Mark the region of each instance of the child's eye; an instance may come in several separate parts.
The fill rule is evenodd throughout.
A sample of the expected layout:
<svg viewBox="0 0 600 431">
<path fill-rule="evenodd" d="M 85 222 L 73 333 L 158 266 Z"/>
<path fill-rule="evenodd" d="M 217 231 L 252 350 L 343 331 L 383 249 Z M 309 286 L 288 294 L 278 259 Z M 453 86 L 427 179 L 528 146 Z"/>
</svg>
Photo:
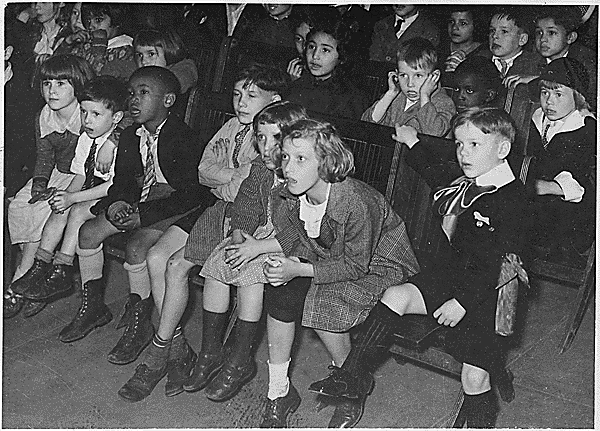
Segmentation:
<svg viewBox="0 0 600 431">
<path fill-rule="evenodd" d="M 331 50 L 327 48 L 323 48 L 323 52 L 325 53 L 329 53 Z"/>
<path fill-rule="evenodd" d="M 305 157 L 303 156 L 298 156 L 298 161 L 302 162 L 305 161 Z"/>
<path fill-rule="evenodd" d="M 421 78 L 425 75 L 421 74 L 416 74 L 415 77 L 420 78 Z"/>
<path fill-rule="evenodd" d="M 285 160 L 287 161 L 289 158 L 289 156 L 287 154 L 283 153 L 282 152 L 281 157 L 282 161 Z"/>
</svg>

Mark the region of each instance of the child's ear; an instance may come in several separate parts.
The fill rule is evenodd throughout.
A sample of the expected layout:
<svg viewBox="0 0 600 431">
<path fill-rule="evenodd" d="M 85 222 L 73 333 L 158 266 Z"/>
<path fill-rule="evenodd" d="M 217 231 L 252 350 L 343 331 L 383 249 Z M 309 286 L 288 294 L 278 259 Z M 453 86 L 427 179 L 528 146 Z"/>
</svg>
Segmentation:
<svg viewBox="0 0 600 431">
<path fill-rule="evenodd" d="M 524 32 L 522 32 L 519 36 L 519 40 L 518 42 L 520 47 L 522 47 L 526 45 L 528 41 L 528 34 Z"/>
<path fill-rule="evenodd" d="M 122 119 L 124 115 L 124 112 L 122 111 L 116 111 L 112 116 L 112 120 L 113 124 L 118 124 Z"/>
<path fill-rule="evenodd" d="M 176 95 L 173 93 L 168 93 L 166 94 L 165 94 L 163 103 L 166 108 L 171 108 L 174 104 L 176 100 Z"/>
<path fill-rule="evenodd" d="M 431 72 L 431 75 L 438 79 L 440 78 L 441 72 L 439 69 L 436 69 Z"/>
<path fill-rule="evenodd" d="M 506 158 L 510 152 L 511 148 L 512 144 L 511 146 L 511 142 L 505 139 L 500 143 L 498 151 L 498 157 L 501 159 L 506 159 Z"/>
<path fill-rule="evenodd" d="M 496 98 L 498 93 L 497 90 L 493 89 L 488 89 L 486 93 L 486 95 L 485 102 L 488 103 L 492 101 Z"/>
<path fill-rule="evenodd" d="M 574 43 L 577 39 L 578 37 L 578 33 L 575 31 L 571 31 L 567 36 L 567 42 L 569 45 Z"/>
<path fill-rule="evenodd" d="M 280 95 L 276 93 L 276 94 L 273 95 L 271 99 L 271 102 L 278 102 L 282 100 Z"/>
</svg>

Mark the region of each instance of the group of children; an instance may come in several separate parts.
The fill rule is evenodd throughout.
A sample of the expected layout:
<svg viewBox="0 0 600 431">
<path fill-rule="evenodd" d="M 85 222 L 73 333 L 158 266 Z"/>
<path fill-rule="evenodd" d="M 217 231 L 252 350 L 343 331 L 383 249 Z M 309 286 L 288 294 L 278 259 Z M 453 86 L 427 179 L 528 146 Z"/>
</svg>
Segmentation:
<svg viewBox="0 0 600 431">
<path fill-rule="evenodd" d="M 562 255 L 585 252 L 593 238 L 596 121 L 591 109 L 595 103 L 586 66 L 568 56 L 574 35 L 558 18 L 539 18 L 539 47 L 551 61 L 536 75 L 523 75 L 540 107 L 533 115 L 528 152 L 534 156 L 525 185 L 510 154 L 517 134 L 514 122 L 498 105 L 506 77 L 489 58 L 469 55 L 450 71 L 454 90 L 449 97 L 442 85 L 437 50 L 431 41 L 415 37 L 395 49 L 397 68 L 388 75 L 388 89 L 370 108 L 359 107 L 358 98 L 336 90 L 348 86 L 337 73 L 347 59 L 343 27 L 316 22 L 305 25 L 304 63 L 291 64 L 287 71 L 255 63 L 236 74 L 232 96 L 234 116 L 218 130 L 200 155 L 197 137 L 173 111 L 182 90 L 196 79 L 174 33 L 146 30 L 133 39 L 136 66 L 126 85 L 115 76 L 98 76 L 88 61 L 74 54 L 53 55 L 40 65 L 40 88 L 45 105 L 35 120 L 37 159 L 33 178 L 16 194 L 7 211 L 12 242 L 21 246 L 22 258 L 4 299 L 4 318 L 39 313 L 47 303 L 71 292 L 75 254 L 81 275 L 82 299 L 78 312 L 58 336 L 65 343 L 78 341 L 114 318 L 105 301 L 104 240 L 122 232 L 129 232 L 125 261 L 130 291 L 118 328 L 126 328 L 107 359 L 114 364 L 130 364 L 144 352 L 134 374 L 117 393 L 131 403 L 145 399 L 166 375 L 165 395 L 204 390 L 208 398 L 219 403 L 230 399 L 258 373 L 254 353 L 263 304 L 267 314 L 269 386 L 261 427 L 283 427 L 302 400 L 288 377 L 296 323 L 314 329 L 332 357 L 331 376 L 312 384 L 308 390 L 338 399 L 329 427 L 352 427 L 358 423 L 374 384 L 373 372 L 406 314 L 430 314 L 440 325 L 451 326 L 451 353 L 464 364 L 461 379 L 466 396 L 463 408 L 469 427 L 493 427 L 498 409 L 490 381 L 506 380 L 502 358 L 507 346 L 494 330 L 498 275 L 507 254 L 525 255 L 527 242 L 533 239 Z M 413 251 L 404 222 L 379 192 L 352 177 L 355 160 L 332 124 L 308 117 L 306 109 L 351 116 L 394 127 L 394 139 L 410 147 L 407 160 L 433 188 L 433 212 L 440 216 L 440 228 L 448 240 L 435 257 Z M 493 17 L 489 37 L 493 57 L 517 65 L 523 40 L 517 17 L 502 13 Z M 204 279 L 201 346 L 197 354 L 184 336 L 181 320 L 189 299 L 188 274 L 198 264 Z M 222 345 L 232 285 L 237 287 L 239 314 L 230 348 Z M 560 27 L 568 36 L 550 44 L 548 27 Z M 418 7 L 402 18 L 419 20 Z M 151 318 L 155 306 L 160 323 L 155 330 Z M 536 225 L 521 221 L 529 210 Z M 357 337 L 351 341 L 349 330 L 359 325 Z"/>
</svg>

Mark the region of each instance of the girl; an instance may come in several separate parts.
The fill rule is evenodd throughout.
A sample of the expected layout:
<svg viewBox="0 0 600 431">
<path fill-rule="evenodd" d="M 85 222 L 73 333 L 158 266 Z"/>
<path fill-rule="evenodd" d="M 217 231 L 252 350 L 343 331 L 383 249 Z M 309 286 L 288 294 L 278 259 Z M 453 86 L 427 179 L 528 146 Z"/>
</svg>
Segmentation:
<svg viewBox="0 0 600 431">
<path fill-rule="evenodd" d="M 231 216 L 224 228 L 231 233 L 212 253 L 205 264 L 202 273 L 206 278 L 203 296 L 204 300 L 202 348 L 193 374 L 184 386 L 183 381 L 188 376 L 195 361 L 186 361 L 187 371 L 177 379 L 170 373 L 166 390 L 167 395 L 176 395 L 184 389 L 191 392 L 198 391 L 211 383 L 207 393 L 211 399 L 221 401 L 234 396 L 248 378 L 252 378 L 256 370 L 256 363 L 249 359 L 255 331 L 262 312 L 262 285 L 265 281 L 262 272 L 263 259 L 252 261 L 236 261 L 232 266 L 240 269 L 235 271 L 226 263 L 227 245 L 231 243 L 243 243 L 249 232 L 262 238 L 273 233 L 270 209 L 270 190 L 281 181 L 275 165 L 276 149 L 282 128 L 301 118 L 307 118 L 304 109 L 299 105 L 288 102 L 275 102 L 262 110 L 254 119 L 254 140 L 260 155 L 253 160 L 250 174 L 243 182 L 229 212 Z M 195 357 L 183 335 L 180 320 L 188 303 L 188 271 L 197 263 L 183 259 L 185 247 L 172 255 L 163 278 L 167 285 L 161 289 L 159 283 L 152 283 L 152 293 L 160 313 L 160 325 L 142 363 L 152 370 L 165 369 L 167 358 L 180 357 Z M 229 306 L 229 284 L 239 285 L 240 319 L 236 333 L 236 343 L 228 358 L 222 350 L 222 334 L 226 324 L 227 310 Z M 121 396 L 138 400 L 148 396 L 163 375 L 150 386 L 150 391 L 142 393 L 133 390 L 129 381 L 119 392 Z M 236 381 L 224 392 L 222 386 L 231 373 L 236 373 Z M 155 251 L 147 257 L 152 269 Z M 240 367 L 244 374 L 240 376 Z"/>
<path fill-rule="evenodd" d="M 86 82 L 95 77 L 89 62 L 72 55 L 57 55 L 50 58 L 41 65 L 40 73 L 41 83 L 41 92 L 46 104 L 38 115 L 35 122 L 36 134 L 37 158 L 33 177 L 17 194 L 9 206 L 8 213 L 9 230 L 12 244 L 19 244 L 22 254 L 21 261 L 14 274 L 13 281 L 31 272 L 38 272 L 43 269 L 40 261 L 34 261 L 43 228 L 51 212 L 50 204 L 46 203 L 52 189 L 65 189 L 72 180 L 70 168 L 81 127 L 80 108 L 77 98 L 81 93 Z M 14 317 L 19 312 L 25 303 L 23 299 L 15 296 L 9 287 L 4 298 L 4 318 Z M 27 316 L 31 316 L 34 311 L 40 312 L 45 303 L 28 305 Z"/>
<path fill-rule="evenodd" d="M 299 103 L 312 110 L 334 116 L 354 118 L 359 118 L 369 105 L 366 94 L 356 88 L 347 77 L 350 67 L 350 60 L 353 56 L 352 31 L 348 25 L 339 18 L 333 21 L 315 23 L 315 27 L 308 34 L 305 51 L 305 60 L 309 73 L 304 73 L 292 84 L 288 100 Z"/>
<path fill-rule="evenodd" d="M 527 186 L 535 197 L 533 206 L 535 223 L 531 238 L 533 243 L 549 248 L 551 259 L 576 265 L 581 263 L 582 254 L 588 249 L 595 235 L 595 187 L 596 147 L 596 120 L 590 111 L 586 96 L 597 97 L 589 94 L 587 73 L 583 65 L 575 60 L 567 57 L 552 61 L 537 80 L 530 82 L 530 88 L 538 95 L 541 106 L 533 113 L 526 153 L 534 157 L 529 173 Z"/>
<path fill-rule="evenodd" d="M 264 252 L 283 251 L 287 257 L 277 257 L 267 260 L 263 270 L 270 285 L 265 290 L 269 344 L 269 387 L 266 406 L 261 427 L 286 427 L 287 416 L 300 405 L 299 394 L 289 382 L 288 371 L 296 321 L 302 320 L 302 325 L 314 328 L 328 349 L 335 364 L 342 364 L 350 349 L 349 330 L 364 320 L 386 288 L 418 271 L 418 266 L 403 222 L 379 193 L 364 183 L 347 177 L 354 169 L 353 154 L 347 150 L 331 124 L 312 120 L 301 120 L 292 125 L 283 141 L 282 154 L 282 171 L 287 183 L 278 190 L 283 199 L 276 200 L 273 210 L 276 239 L 260 240 L 249 238 L 242 244 L 229 246 L 231 261 L 249 259 L 248 250 Z M 340 427 L 339 419 L 333 419 L 329 426 Z M 335 415 L 343 413 L 344 406 L 340 406 Z"/>
<path fill-rule="evenodd" d="M 185 93 L 198 82 L 198 72 L 195 63 L 187 56 L 187 52 L 181 39 L 177 33 L 171 29 L 165 29 L 161 31 L 152 29 L 147 29 L 139 31 L 133 41 L 135 56 L 135 61 L 138 68 L 140 67 L 153 65 L 167 68 L 173 72 L 177 77 L 181 85 L 181 94 Z"/>
</svg>

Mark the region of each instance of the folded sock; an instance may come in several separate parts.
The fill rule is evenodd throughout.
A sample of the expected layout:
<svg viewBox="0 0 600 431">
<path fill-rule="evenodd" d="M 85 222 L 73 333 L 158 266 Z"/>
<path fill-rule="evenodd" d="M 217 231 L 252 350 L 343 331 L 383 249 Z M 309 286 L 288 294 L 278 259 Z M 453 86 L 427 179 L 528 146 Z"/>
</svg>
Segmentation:
<svg viewBox="0 0 600 431">
<path fill-rule="evenodd" d="M 268 361 L 269 375 L 269 379 L 268 392 L 267 396 L 270 400 L 274 400 L 278 398 L 285 397 L 289 391 L 289 386 L 288 369 L 292 359 L 287 359 L 289 360 L 281 364 L 273 364 Z"/>
<path fill-rule="evenodd" d="M 51 263 L 53 258 L 53 253 L 40 247 L 36 250 L 35 257 L 35 258 L 42 261 L 46 263 Z"/>
<path fill-rule="evenodd" d="M 73 266 L 74 260 L 74 255 L 68 255 L 59 251 L 54 255 L 53 264 L 56 265 L 60 265 L 58 264 L 64 265 Z"/>
<path fill-rule="evenodd" d="M 79 259 L 79 263 L 82 282 L 84 284 L 91 280 L 101 279 L 103 275 L 104 257 L 102 244 L 97 249 L 83 249 L 77 248 L 77 254 Z"/>
</svg>

